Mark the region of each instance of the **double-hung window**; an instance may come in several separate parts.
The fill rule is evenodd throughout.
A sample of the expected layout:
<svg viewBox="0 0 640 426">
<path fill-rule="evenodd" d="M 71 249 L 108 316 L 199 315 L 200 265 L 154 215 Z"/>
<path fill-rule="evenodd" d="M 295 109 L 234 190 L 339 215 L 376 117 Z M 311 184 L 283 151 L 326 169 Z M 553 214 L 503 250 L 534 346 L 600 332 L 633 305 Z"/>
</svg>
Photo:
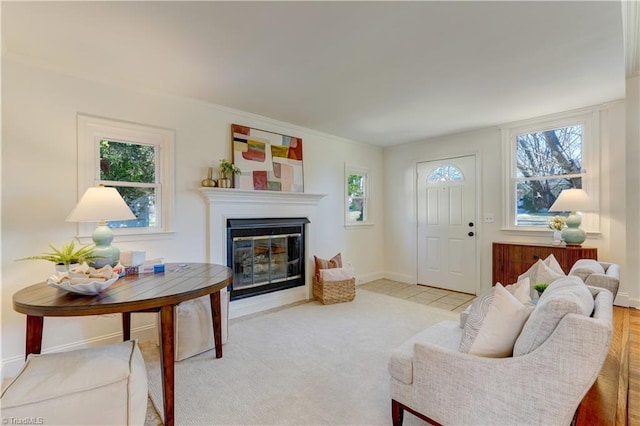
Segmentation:
<svg viewBox="0 0 640 426">
<path fill-rule="evenodd" d="M 372 224 L 370 209 L 370 185 L 369 172 L 367 169 L 355 166 L 345 165 L 345 226 L 352 226 Z"/>
<path fill-rule="evenodd" d="M 587 192 L 596 206 L 598 198 L 599 162 L 599 113 L 595 111 L 583 111 L 577 113 L 560 115 L 542 120 L 532 120 L 503 128 L 503 145 L 506 156 L 505 208 L 505 229 L 536 230 L 548 230 L 547 223 L 550 218 L 561 213 L 548 211 L 563 189 L 582 188 Z M 588 231 L 599 232 L 598 215 L 583 213 L 583 228 Z"/>
<path fill-rule="evenodd" d="M 136 239 L 143 235 L 159 235 L 172 231 L 174 171 L 173 165 L 174 139 L 174 132 L 170 130 L 83 115 L 78 116 L 79 196 L 89 187 L 101 185 L 116 188 L 136 217 L 132 220 L 107 222 L 117 236 L 136 235 Z M 96 224 L 80 224 L 80 237 L 86 236 L 91 234 Z"/>
</svg>

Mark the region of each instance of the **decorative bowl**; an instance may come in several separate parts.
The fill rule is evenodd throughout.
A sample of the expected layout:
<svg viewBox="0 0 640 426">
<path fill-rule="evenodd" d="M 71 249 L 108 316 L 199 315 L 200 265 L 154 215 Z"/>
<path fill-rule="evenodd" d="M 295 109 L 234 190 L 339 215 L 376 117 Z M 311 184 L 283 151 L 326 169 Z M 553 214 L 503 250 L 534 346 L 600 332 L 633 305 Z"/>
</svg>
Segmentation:
<svg viewBox="0 0 640 426">
<path fill-rule="evenodd" d="M 58 272 L 47 279 L 47 285 L 64 290 L 75 294 L 86 295 L 96 295 L 105 290 L 119 279 L 119 274 L 113 271 L 112 267 L 109 265 L 97 270 L 89 267 L 85 263 L 80 267 L 72 269 L 68 272 Z"/>
</svg>

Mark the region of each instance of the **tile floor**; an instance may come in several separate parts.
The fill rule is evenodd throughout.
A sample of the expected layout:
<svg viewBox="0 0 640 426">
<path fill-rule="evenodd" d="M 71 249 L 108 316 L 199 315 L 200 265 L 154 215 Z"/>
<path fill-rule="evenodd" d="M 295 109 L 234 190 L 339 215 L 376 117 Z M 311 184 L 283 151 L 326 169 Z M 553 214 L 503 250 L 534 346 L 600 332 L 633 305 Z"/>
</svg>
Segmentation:
<svg viewBox="0 0 640 426">
<path fill-rule="evenodd" d="M 458 312 L 462 312 L 471 302 L 476 296 L 419 284 L 413 285 L 386 279 L 381 279 L 358 285 L 359 288 L 400 298 L 442 309 Z"/>
</svg>

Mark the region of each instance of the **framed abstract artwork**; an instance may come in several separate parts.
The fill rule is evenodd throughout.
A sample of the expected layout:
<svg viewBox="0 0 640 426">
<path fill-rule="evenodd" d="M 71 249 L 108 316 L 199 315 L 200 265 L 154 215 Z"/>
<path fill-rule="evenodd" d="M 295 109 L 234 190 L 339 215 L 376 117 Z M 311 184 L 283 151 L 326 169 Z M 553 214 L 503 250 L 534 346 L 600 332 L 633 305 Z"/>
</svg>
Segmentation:
<svg viewBox="0 0 640 426">
<path fill-rule="evenodd" d="M 235 124 L 231 124 L 233 162 L 243 172 L 235 177 L 235 188 L 287 192 L 304 192 L 303 159 L 302 138 L 284 135 Z"/>
</svg>

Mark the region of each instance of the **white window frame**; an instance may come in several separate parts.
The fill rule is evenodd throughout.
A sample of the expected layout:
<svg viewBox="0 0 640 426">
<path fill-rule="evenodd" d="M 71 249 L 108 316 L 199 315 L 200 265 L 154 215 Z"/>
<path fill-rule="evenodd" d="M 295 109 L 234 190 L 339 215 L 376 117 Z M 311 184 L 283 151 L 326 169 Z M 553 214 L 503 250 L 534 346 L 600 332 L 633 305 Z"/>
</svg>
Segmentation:
<svg viewBox="0 0 640 426">
<path fill-rule="evenodd" d="M 345 213 L 344 217 L 345 227 L 354 227 L 369 226 L 373 225 L 371 194 L 371 175 L 369 169 L 363 167 L 347 164 L 345 162 L 344 177 L 344 207 Z M 364 217 L 362 221 L 351 220 L 349 206 L 349 200 L 348 177 L 352 174 L 362 175 L 365 181 L 364 188 Z"/>
<path fill-rule="evenodd" d="M 540 232 L 550 233 L 549 227 L 543 226 L 516 226 L 516 193 L 515 186 L 517 169 L 516 164 L 517 135 L 525 133 L 532 133 L 576 125 L 581 125 L 583 129 L 582 152 L 582 188 L 588 193 L 594 204 L 594 212 L 583 212 L 581 228 L 588 233 L 595 234 L 600 234 L 599 196 L 600 190 L 600 117 L 602 108 L 592 107 L 508 124 L 501 128 L 502 137 L 503 167 L 503 223 L 502 230 L 509 231 Z"/>
<path fill-rule="evenodd" d="M 88 187 L 97 186 L 100 182 L 100 141 L 105 140 L 151 145 L 155 146 L 156 162 L 156 205 L 157 225 L 153 227 L 141 228 L 112 228 L 116 241 L 134 241 L 156 239 L 170 236 L 173 232 L 173 226 L 175 206 L 175 198 L 174 189 L 175 173 L 174 158 L 175 134 L 173 130 L 81 114 L 77 115 L 78 154 L 78 200 Z M 78 239 L 83 243 L 91 243 L 91 236 L 95 228 L 96 223 L 78 223 Z"/>
</svg>

